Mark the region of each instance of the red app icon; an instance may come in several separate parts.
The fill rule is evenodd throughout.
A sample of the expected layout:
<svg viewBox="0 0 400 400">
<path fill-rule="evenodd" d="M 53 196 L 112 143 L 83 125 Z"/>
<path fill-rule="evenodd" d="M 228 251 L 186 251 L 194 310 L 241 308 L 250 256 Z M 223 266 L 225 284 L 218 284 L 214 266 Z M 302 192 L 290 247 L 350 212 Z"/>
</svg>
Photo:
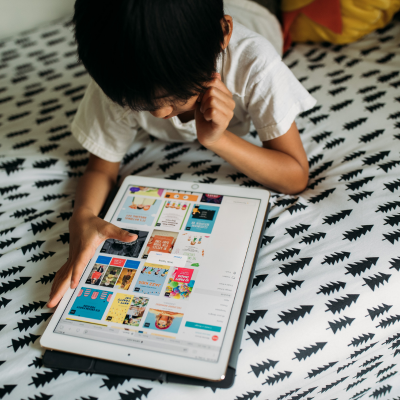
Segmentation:
<svg viewBox="0 0 400 400">
<path fill-rule="evenodd" d="M 217 335 L 213 335 L 212 338 L 213 341 L 217 341 L 218 340 L 218 336 Z"/>
</svg>

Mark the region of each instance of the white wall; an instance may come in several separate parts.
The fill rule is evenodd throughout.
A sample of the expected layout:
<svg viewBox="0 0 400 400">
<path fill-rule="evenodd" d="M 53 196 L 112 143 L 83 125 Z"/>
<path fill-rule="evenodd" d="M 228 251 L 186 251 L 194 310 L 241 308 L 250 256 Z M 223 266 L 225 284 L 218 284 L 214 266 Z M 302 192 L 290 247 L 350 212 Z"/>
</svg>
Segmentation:
<svg viewBox="0 0 400 400">
<path fill-rule="evenodd" d="M 8 37 L 15 34 L 35 27 L 45 23 L 65 16 L 72 15 L 75 0 L 0 0 L 0 39 Z"/>
</svg>

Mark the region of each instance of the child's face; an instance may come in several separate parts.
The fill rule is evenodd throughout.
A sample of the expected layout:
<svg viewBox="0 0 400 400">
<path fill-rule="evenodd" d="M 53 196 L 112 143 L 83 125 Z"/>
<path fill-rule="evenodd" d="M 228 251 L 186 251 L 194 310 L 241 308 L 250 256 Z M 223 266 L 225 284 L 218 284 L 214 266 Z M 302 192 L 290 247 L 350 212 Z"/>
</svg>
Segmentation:
<svg viewBox="0 0 400 400">
<path fill-rule="evenodd" d="M 185 102 L 180 101 L 176 101 L 176 100 L 162 106 L 154 111 L 150 111 L 151 114 L 157 118 L 168 119 L 183 113 L 193 110 L 195 110 L 196 106 L 196 101 L 199 96 L 195 95 L 190 98 Z"/>
</svg>

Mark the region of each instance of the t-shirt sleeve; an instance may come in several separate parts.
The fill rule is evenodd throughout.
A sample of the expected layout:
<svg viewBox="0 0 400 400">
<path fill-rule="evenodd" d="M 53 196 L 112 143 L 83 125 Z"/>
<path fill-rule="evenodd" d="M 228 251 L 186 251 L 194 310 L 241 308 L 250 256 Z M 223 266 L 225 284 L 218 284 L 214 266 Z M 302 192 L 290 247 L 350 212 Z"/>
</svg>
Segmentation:
<svg viewBox="0 0 400 400">
<path fill-rule="evenodd" d="M 298 114 L 311 108 L 315 105 L 316 101 L 301 84 L 281 59 L 277 57 L 263 72 L 261 79 L 250 86 L 246 96 L 248 111 L 261 141 L 266 141 L 277 138 L 287 132 Z"/>
<path fill-rule="evenodd" d="M 92 79 L 80 104 L 71 126 L 72 133 L 81 145 L 91 153 L 107 161 L 113 162 L 117 162 L 121 161 L 135 138 L 137 132 L 138 124 L 130 119 L 124 117 L 125 113 L 123 108 L 114 103 L 109 99 L 95 82 Z"/>
</svg>

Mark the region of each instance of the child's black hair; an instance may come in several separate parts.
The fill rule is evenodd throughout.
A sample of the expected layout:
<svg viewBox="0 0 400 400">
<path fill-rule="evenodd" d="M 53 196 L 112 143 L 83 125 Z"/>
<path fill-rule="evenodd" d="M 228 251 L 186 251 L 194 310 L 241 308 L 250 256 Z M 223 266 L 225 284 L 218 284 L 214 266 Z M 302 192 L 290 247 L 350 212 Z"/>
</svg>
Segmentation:
<svg viewBox="0 0 400 400">
<path fill-rule="evenodd" d="M 222 0 L 76 0 L 73 20 L 79 57 L 89 73 L 109 98 L 121 106 L 125 106 L 137 111 L 153 111 L 162 105 L 164 99 L 185 101 L 205 89 L 204 84 L 211 80 L 224 38 L 224 31 L 221 25 L 224 13 Z"/>
</svg>

